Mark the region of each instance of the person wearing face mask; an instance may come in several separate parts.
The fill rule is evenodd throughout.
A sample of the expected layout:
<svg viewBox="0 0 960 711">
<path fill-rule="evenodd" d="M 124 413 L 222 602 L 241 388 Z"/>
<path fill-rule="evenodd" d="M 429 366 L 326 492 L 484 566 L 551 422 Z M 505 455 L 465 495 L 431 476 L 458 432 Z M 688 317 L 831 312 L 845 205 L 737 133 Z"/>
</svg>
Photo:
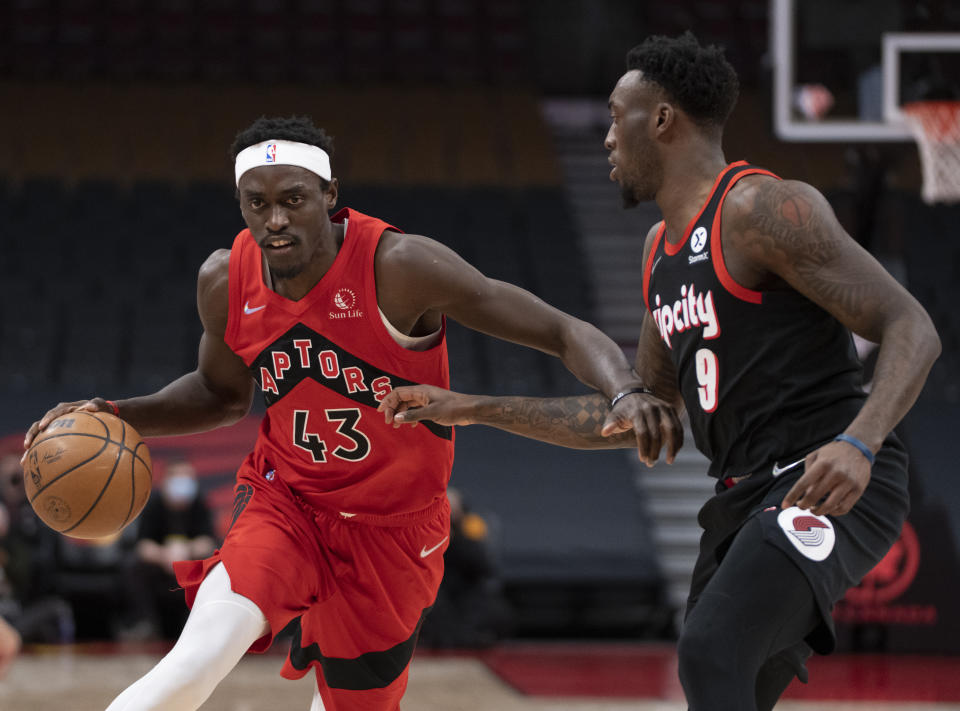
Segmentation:
<svg viewBox="0 0 960 711">
<path fill-rule="evenodd" d="M 188 616 L 173 571 L 173 562 L 206 557 L 216 548 L 211 511 L 200 494 L 195 469 L 189 461 L 178 460 L 169 463 L 159 488 L 150 499 L 139 521 L 138 539 L 135 549 L 135 561 L 129 573 L 130 599 L 134 604 L 134 620 L 120 636 L 135 639 L 159 635 L 166 639 L 176 638 Z"/>
</svg>

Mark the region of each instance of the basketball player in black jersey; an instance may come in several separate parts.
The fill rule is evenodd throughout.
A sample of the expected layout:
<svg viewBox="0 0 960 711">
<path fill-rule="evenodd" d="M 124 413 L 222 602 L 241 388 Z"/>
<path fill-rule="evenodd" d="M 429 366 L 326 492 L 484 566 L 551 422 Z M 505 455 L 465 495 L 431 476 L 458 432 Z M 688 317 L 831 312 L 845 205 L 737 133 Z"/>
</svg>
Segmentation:
<svg viewBox="0 0 960 711">
<path fill-rule="evenodd" d="M 736 101 L 739 82 L 719 48 L 700 46 L 689 32 L 678 38 L 652 37 L 628 53 L 627 68 L 609 98 L 612 123 L 604 143 L 627 207 L 653 198 L 665 218 L 648 232 L 644 249 L 646 314 L 641 329 L 636 368 L 644 385 L 623 397 L 663 400 L 688 413 L 696 444 L 710 459 L 717 492 L 698 514 L 704 532 L 678 648 L 681 681 L 692 711 L 771 709 L 794 675 L 806 681 L 805 661 L 812 650 L 826 654 L 835 646 L 830 608 L 877 563 L 896 540 L 908 510 L 905 451 L 891 432 L 917 398 L 941 344 L 930 319 L 918 302 L 843 230 L 823 196 L 812 187 L 743 163 L 728 164 L 721 148 L 722 128 Z M 625 422 L 600 431 L 610 403 L 600 395 L 550 399 L 470 396 L 417 386 L 394 391 L 380 407 L 396 423 L 428 419 L 448 425 L 485 424 L 556 444 L 580 448 L 625 447 L 636 443 Z M 864 393 L 850 330 L 881 345 L 870 395 Z M 655 461 L 663 445 L 670 462 L 678 445 L 651 431 L 643 433 L 646 460 Z"/>
</svg>

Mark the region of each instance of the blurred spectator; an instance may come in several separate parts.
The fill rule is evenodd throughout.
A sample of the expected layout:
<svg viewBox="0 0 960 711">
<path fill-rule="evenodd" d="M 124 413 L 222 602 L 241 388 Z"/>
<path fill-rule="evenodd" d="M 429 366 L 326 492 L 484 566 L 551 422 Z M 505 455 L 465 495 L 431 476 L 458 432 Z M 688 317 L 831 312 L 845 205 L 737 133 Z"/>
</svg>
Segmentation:
<svg viewBox="0 0 960 711">
<path fill-rule="evenodd" d="M 35 514 L 27 499 L 23 484 L 23 474 L 19 456 L 11 453 L 0 456 L 0 502 L 6 509 L 8 521 L 4 531 L 0 533 L 0 548 L 4 550 L 2 565 L 14 590 L 14 594 L 20 599 L 36 598 L 48 591 L 42 588 L 47 584 L 45 579 L 53 564 L 53 548 L 57 534 L 45 526 Z"/>
<path fill-rule="evenodd" d="M 445 572 L 433 609 L 423 624 L 420 640 L 423 645 L 430 647 L 480 647 L 492 644 L 507 633 L 511 616 L 508 605 L 502 595 L 499 575 L 490 543 L 487 523 L 481 516 L 468 510 L 458 489 L 450 488 L 447 493 L 451 506 L 450 544 L 444 555 Z"/>
<path fill-rule="evenodd" d="M 125 578 L 124 571 L 129 567 L 134 541 L 133 526 L 106 539 L 84 540 L 61 536 L 57 537 L 55 553 L 56 566 L 52 577 L 55 593 L 70 604 L 76 625 L 76 639 L 86 640 L 113 639 L 123 623 L 122 612 L 127 604 L 122 586 Z"/>
<path fill-rule="evenodd" d="M 17 630 L 19 639 L 34 643 L 71 642 L 74 636 L 74 624 L 71 608 L 64 600 L 56 596 L 53 580 L 54 564 L 54 552 L 59 536 L 39 521 L 26 498 L 23 482 L 23 474 L 18 455 L 10 453 L 0 456 L 0 615 Z"/>
<path fill-rule="evenodd" d="M 0 679 L 4 678 L 9 667 L 20 650 L 21 640 L 19 633 L 10 624 L 0 617 Z"/>
<path fill-rule="evenodd" d="M 210 510 L 200 493 L 195 470 L 191 462 L 180 460 L 169 463 L 160 490 L 148 502 L 140 518 L 135 562 L 129 571 L 128 591 L 136 606 L 134 623 L 124 633 L 129 638 L 141 638 L 159 635 L 167 639 L 175 639 L 179 634 L 189 612 L 172 571 L 174 561 L 207 558 L 216 547 Z"/>
</svg>

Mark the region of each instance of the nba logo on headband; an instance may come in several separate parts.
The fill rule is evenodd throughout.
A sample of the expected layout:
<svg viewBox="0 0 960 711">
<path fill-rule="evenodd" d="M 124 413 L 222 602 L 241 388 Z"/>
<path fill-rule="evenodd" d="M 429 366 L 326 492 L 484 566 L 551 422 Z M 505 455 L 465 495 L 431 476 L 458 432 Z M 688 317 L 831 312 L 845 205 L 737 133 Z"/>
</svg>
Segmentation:
<svg viewBox="0 0 960 711">
<path fill-rule="evenodd" d="M 261 166 L 269 165 L 273 166 L 290 165 L 301 167 L 317 175 L 327 182 L 332 178 L 329 156 L 320 146 L 279 139 L 272 139 L 249 146 L 238 153 L 235 162 L 235 179 L 238 185 L 241 176 L 248 170 Z"/>
</svg>

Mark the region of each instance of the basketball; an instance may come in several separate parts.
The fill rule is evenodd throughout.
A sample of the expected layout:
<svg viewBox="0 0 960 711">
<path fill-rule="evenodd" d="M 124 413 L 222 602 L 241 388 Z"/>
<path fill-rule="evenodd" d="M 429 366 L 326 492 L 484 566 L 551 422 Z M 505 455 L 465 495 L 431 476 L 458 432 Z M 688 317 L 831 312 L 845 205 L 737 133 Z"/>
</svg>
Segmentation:
<svg viewBox="0 0 960 711">
<path fill-rule="evenodd" d="M 104 538 L 119 532 L 139 515 L 146 503 L 152 487 L 151 459 L 147 448 L 136 431 L 123 420 L 104 412 L 75 411 L 54 419 L 32 443 L 24 463 L 24 485 L 28 499 L 39 518 L 52 529 L 67 536 L 84 539 Z"/>
</svg>

